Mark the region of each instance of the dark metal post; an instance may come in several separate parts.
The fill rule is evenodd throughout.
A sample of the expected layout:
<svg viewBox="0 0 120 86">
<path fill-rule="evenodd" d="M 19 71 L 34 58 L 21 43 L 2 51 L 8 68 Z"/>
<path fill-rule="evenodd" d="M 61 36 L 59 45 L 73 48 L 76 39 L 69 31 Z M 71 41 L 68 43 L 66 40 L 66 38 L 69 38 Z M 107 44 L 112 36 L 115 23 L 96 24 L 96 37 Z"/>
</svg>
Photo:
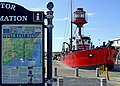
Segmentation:
<svg viewBox="0 0 120 86">
<path fill-rule="evenodd" d="M 47 6 L 47 7 L 49 10 L 48 12 L 47 10 L 47 15 L 46 16 L 48 25 L 47 23 L 47 86 L 52 86 L 52 33 L 53 23 L 52 25 L 53 21 L 52 23 L 53 15 L 53 10 L 52 12 L 53 4 L 52 2 L 51 2 L 49 2 Z"/>
<path fill-rule="evenodd" d="M 70 45 L 70 50 L 72 50 L 72 37 L 73 39 L 72 34 L 72 0 L 71 1 L 71 34 Z"/>
<path fill-rule="evenodd" d="M 105 78 L 101 78 L 101 81 L 100 86 L 107 86 L 107 82 Z"/>
<path fill-rule="evenodd" d="M 96 69 L 96 77 L 99 77 L 99 73 L 100 75 L 99 71 L 100 71 L 98 67 Z"/>
<path fill-rule="evenodd" d="M 54 76 L 57 76 L 57 67 L 55 67 L 54 70 Z"/>
<path fill-rule="evenodd" d="M 77 67 L 75 70 L 75 77 L 79 77 L 79 69 Z"/>
</svg>

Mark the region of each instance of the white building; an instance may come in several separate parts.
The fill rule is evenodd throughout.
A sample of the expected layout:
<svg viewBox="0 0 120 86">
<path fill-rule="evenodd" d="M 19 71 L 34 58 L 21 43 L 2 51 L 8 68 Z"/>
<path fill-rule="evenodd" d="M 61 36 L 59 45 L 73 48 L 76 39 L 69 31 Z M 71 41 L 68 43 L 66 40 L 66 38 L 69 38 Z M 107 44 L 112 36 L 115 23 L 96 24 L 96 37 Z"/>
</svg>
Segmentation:
<svg viewBox="0 0 120 86">
<path fill-rule="evenodd" d="M 112 46 L 116 47 L 119 51 L 120 53 L 120 37 L 118 38 L 116 38 L 111 41 L 113 41 L 113 45 Z"/>
</svg>

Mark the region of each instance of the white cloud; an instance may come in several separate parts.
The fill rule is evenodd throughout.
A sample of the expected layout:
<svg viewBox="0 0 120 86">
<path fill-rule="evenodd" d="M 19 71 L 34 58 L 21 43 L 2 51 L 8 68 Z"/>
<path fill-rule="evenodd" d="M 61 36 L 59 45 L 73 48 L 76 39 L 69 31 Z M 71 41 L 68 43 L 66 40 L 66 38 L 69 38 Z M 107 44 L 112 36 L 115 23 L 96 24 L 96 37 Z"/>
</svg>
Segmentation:
<svg viewBox="0 0 120 86">
<path fill-rule="evenodd" d="M 86 30 L 90 30 L 94 31 L 95 30 L 99 30 L 95 28 L 86 28 Z"/>
<path fill-rule="evenodd" d="M 87 13 L 88 16 L 92 16 L 96 14 L 97 13 Z"/>
<path fill-rule="evenodd" d="M 54 19 L 54 21 L 63 21 L 70 20 L 70 19 L 66 17 L 64 18 Z"/>
<path fill-rule="evenodd" d="M 101 31 L 108 32 L 109 30 L 97 28 L 85 28 L 86 30 L 93 31 Z"/>
<path fill-rule="evenodd" d="M 47 9 L 46 8 L 42 8 L 38 7 L 39 8 L 30 8 L 31 11 L 45 11 L 46 13 Z"/>
<path fill-rule="evenodd" d="M 55 37 L 52 39 L 57 40 L 66 40 L 68 38 L 62 37 Z"/>
</svg>

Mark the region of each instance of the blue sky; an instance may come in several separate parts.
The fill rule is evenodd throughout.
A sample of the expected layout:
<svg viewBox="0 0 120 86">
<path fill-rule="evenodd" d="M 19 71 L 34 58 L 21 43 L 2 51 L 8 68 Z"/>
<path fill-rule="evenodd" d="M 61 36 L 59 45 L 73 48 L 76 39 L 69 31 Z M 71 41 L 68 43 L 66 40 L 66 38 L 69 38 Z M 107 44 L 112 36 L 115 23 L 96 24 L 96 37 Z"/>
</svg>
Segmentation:
<svg viewBox="0 0 120 86">
<path fill-rule="evenodd" d="M 112 39 L 120 37 L 120 0 L 73 0 L 73 12 L 79 7 L 83 7 L 84 9 L 88 14 L 88 23 L 84 25 L 84 27 L 82 33 L 89 36 L 89 34 L 93 42 L 93 44 L 97 45 L 102 44 L 103 41 L 113 40 Z M 52 1 L 54 4 L 55 5 L 53 9 L 54 11 L 54 20 L 53 37 L 53 51 L 61 51 L 62 47 L 62 42 L 65 41 L 69 41 L 66 39 L 69 39 L 70 35 L 70 0 L 0 0 L 0 2 L 4 1 L 11 2 L 19 4 L 23 6 L 29 10 L 37 10 L 35 11 L 42 10 L 47 10 L 46 5 L 49 1 Z M 73 26 L 74 31 L 76 27 L 75 25 L 74 25 Z"/>
</svg>

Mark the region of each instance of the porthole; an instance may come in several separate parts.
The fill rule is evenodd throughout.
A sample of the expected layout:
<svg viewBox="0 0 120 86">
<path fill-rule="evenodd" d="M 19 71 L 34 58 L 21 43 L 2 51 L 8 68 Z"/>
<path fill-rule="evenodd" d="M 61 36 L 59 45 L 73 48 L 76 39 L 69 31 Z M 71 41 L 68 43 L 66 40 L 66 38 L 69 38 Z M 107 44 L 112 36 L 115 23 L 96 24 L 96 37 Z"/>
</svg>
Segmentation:
<svg viewBox="0 0 120 86">
<path fill-rule="evenodd" d="M 93 58 L 94 56 L 91 52 L 90 54 L 89 52 L 88 57 Z"/>
</svg>

